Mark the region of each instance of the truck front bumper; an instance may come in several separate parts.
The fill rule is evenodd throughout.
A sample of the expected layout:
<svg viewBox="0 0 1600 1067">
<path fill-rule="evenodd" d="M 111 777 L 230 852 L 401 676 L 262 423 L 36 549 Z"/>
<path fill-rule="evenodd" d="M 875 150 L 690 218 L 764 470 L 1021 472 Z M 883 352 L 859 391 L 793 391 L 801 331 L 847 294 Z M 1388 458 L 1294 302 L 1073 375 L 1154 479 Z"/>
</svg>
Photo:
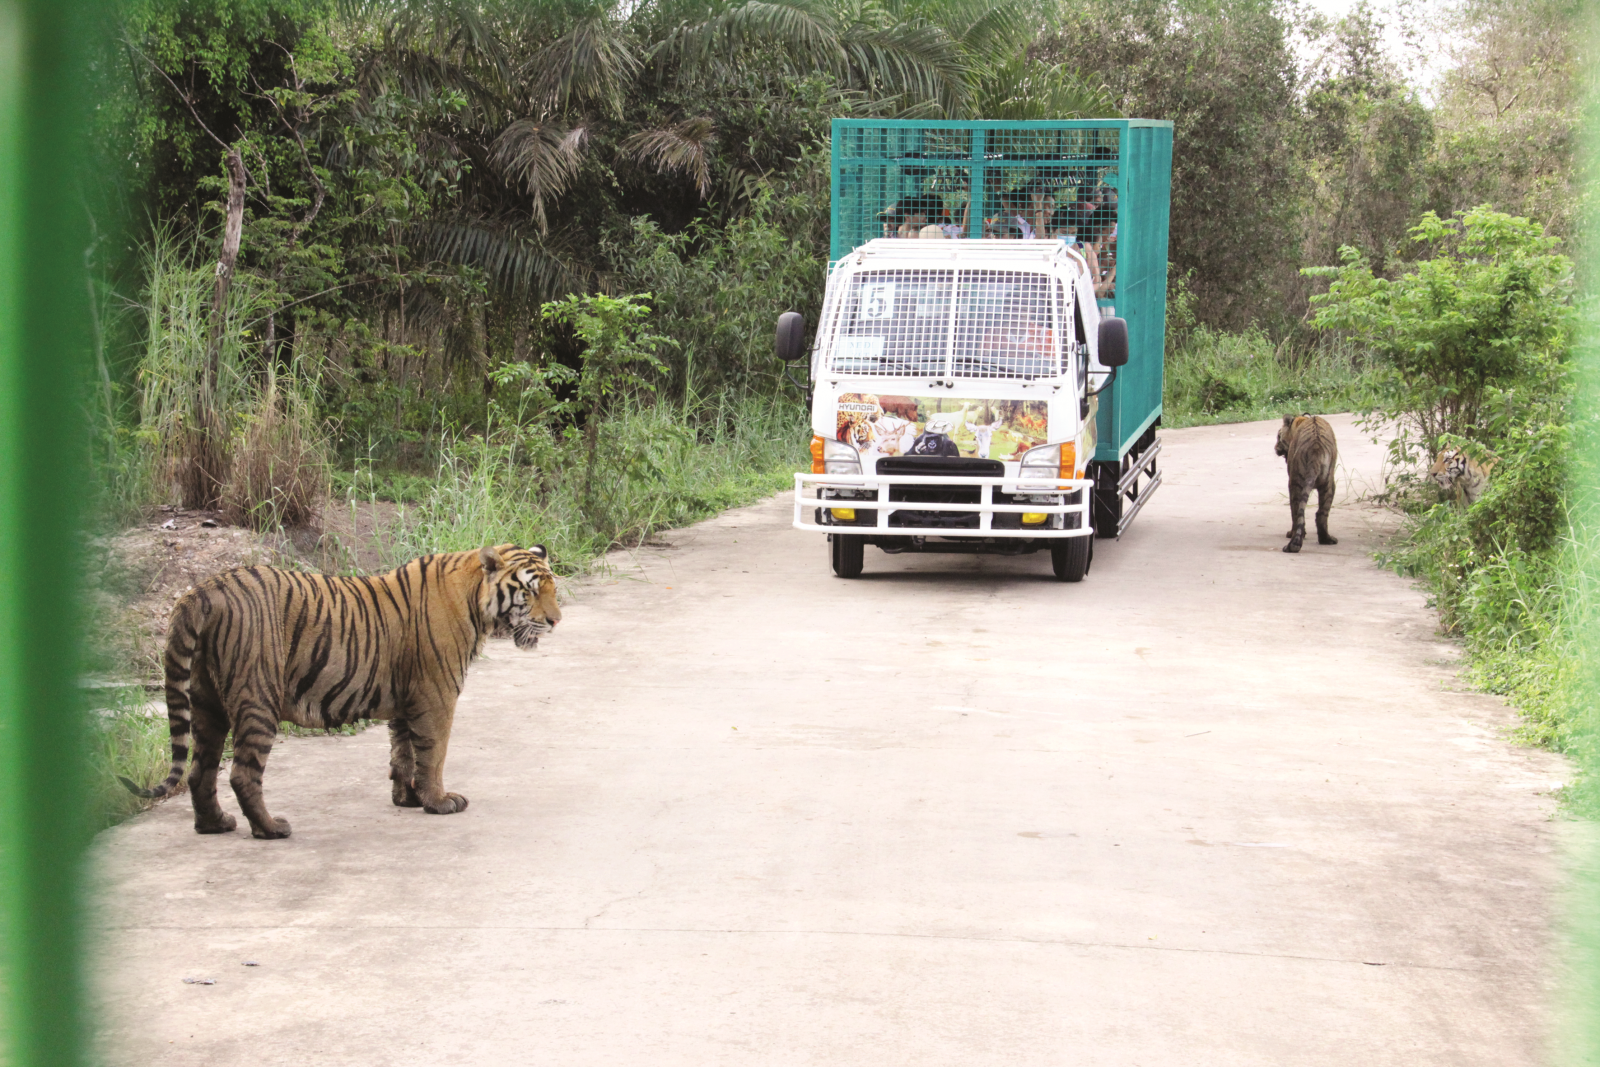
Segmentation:
<svg viewBox="0 0 1600 1067">
<path fill-rule="evenodd" d="M 1090 511 L 1094 482 L 1087 479 L 1026 479 L 1000 476 L 900 475 L 795 474 L 793 526 L 801 530 L 882 537 L 909 537 L 1046 539 L 1091 536 Z"/>
</svg>

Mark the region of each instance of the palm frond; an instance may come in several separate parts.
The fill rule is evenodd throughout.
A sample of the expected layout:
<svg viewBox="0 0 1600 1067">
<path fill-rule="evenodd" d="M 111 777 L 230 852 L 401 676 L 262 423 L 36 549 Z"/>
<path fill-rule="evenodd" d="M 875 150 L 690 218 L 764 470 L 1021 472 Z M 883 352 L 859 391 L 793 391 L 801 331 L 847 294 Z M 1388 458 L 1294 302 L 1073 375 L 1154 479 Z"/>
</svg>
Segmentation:
<svg viewBox="0 0 1600 1067">
<path fill-rule="evenodd" d="M 688 174 L 692 179 L 702 200 L 708 196 L 711 188 L 709 148 L 716 136 L 710 117 L 695 117 L 666 128 L 641 131 L 626 139 L 621 147 L 624 155 L 641 163 L 654 166 L 659 172 Z"/>
<path fill-rule="evenodd" d="M 418 223 L 412 240 L 431 259 L 481 269 L 497 288 L 512 295 L 546 301 L 589 289 L 592 274 L 563 255 L 564 249 L 544 236 L 527 233 L 517 221 L 503 218 L 467 217 Z"/>
<path fill-rule="evenodd" d="M 989 70 L 979 80 L 974 91 L 971 109 L 975 118 L 1002 120 L 1082 119 L 1122 116 L 1110 91 L 1105 85 L 1095 85 L 1065 65 L 1051 67 L 1016 58 Z"/>
<path fill-rule="evenodd" d="M 870 91 L 874 90 L 904 97 L 909 106 L 923 100 L 937 103 L 946 114 L 960 114 L 968 94 L 968 67 L 958 47 L 942 29 L 927 23 L 901 23 L 881 29 L 858 24 L 845 33 L 840 41 L 846 68 L 840 72 L 850 85 Z"/>
<path fill-rule="evenodd" d="M 749 0 L 699 21 L 685 21 L 668 31 L 647 55 L 654 61 L 673 60 L 686 72 L 693 74 L 712 64 L 732 61 L 748 46 L 778 47 L 780 58 L 811 62 L 812 66 L 832 65 L 838 58 L 838 25 L 826 7 L 811 0 Z"/>
<path fill-rule="evenodd" d="M 623 98 L 642 65 L 623 24 L 599 13 L 575 21 L 561 36 L 535 51 L 519 69 L 519 75 L 527 81 L 532 100 L 548 114 L 558 114 L 575 105 L 594 104 L 602 106 L 613 117 L 620 117 Z"/>
<path fill-rule="evenodd" d="M 469 0 L 338 0 L 338 15 L 346 22 L 375 31 L 380 40 L 379 51 L 393 55 L 409 52 L 420 53 L 475 69 L 482 75 L 503 82 L 510 77 L 510 65 L 504 48 L 480 5 Z"/>
<path fill-rule="evenodd" d="M 564 192 L 577 173 L 580 161 L 580 151 L 588 131 L 583 125 L 564 130 L 551 124 L 525 118 L 512 122 L 495 140 L 490 148 L 489 163 L 510 182 L 522 184 L 532 198 L 532 215 L 542 232 L 547 226 L 545 204 Z"/>
</svg>

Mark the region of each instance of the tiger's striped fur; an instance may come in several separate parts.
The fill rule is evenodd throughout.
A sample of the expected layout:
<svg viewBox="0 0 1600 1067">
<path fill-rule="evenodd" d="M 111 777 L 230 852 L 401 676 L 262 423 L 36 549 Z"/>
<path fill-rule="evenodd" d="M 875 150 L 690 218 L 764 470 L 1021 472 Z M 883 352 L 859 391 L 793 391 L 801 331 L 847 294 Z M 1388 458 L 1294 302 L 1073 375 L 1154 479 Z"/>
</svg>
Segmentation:
<svg viewBox="0 0 1600 1067">
<path fill-rule="evenodd" d="M 1318 415 L 1285 416 L 1278 432 L 1275 453 L 1286 458 L 1288 468 L 1291 524 L 1283 552 L 1298 553 L 1301 549 L 1305 534 L 1304 509 L 1312 487 L 1318 491 L 1318 504 L 1315 515 L 1318 543 L 1324 545 L 1338 544 L 1328 530 L 1328 521 L 1336 490 L 1337 444 L 1331 425 Z"/>
<path fill-rule="evenodd" d="M 1479 499 L 1488 488 L 1489 476 L 1499 459 L 1489 459 L 1481 465 L 1460 449 L 1448 449 L 1439 453 L 1427 476 L 1457 504 L 1463 507 L 1469 507 Z"/>
<path fill-rule="evenodd" d="M 444 815 L 466 809 L 467 798 L 443 789 L 442 774 L 454 712 L 467 668 L 489 636 L 512 636 L 519 648 L 529 649 L 562 618 L 545 548 L 503 545 L 479 550 L 424 556 L 380 577 L 340 577 L 247 566 L 217 575 L 186 594 L 174 608 L 164 662 L 173 762 L 166 781 L 148 791 L 123 778 L 129 790 L 155 798 L 175 791 L 193 746 L 188 782 L 198 833 L 231 832 L 237 823 L 218 804 L 216 778 L 225 740 L 232 731 L 234 755 L 230 784 L 256 838 L 286 838 L 290 825 L 269 815 L 262 794 L 262 773 L 281 720 L 307 727 L 334 727 L 365 718 L 390 721 L 392 802 Z"/>
</svg>

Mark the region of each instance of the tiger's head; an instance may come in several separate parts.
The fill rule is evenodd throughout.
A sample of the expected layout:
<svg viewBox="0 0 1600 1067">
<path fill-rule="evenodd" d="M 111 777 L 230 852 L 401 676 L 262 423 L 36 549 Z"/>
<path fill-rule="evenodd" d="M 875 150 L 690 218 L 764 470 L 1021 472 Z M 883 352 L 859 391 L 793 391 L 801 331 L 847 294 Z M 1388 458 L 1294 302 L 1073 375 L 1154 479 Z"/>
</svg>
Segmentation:
<svg viewBox="0 0 1600 1067">
<path fill-rule="evenodd" d="M 511 636 L 519 649 L 531 649 L 536 646 L 540 635 L 551 632 L 562 616 L 556 598 L 556 584 L 545 547 L 536 544 L 526 549 L 510 544 L 481 548 L 480 554 L 484 575 L 480 596 L 480 610 L 491 634 L 498 637 Z"/>
<path fill-rule="evenodd" d="M 1468 458 L 1465 453 L 1458 449 L 1449 449 L 1439 453 L 1428 472 L 1429 479 L 1442 489 L 1448 491 L 1468 472 Z"/>
<path fill-rule="evenodd" d="M 1301 416 L 1285 415 L 1278 431 L 1274 452 L 1280 456 L 1288 456 L 1288 445 L 1291 438 L 1294 423 Z"/>
</svg>

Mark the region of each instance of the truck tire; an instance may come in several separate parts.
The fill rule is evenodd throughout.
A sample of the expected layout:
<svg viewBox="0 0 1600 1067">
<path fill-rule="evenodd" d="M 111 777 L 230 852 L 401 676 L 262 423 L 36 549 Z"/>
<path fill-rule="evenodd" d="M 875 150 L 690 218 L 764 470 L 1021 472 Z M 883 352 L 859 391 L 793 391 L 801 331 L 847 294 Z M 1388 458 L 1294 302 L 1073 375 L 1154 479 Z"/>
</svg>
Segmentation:
<svg viewBox="0 0 1600 1067">
<path fill-rule="evenodd" d="M 1080 582 L 1089 571 L 1093 547 L 1091 537 L 1083 536 L 1053 540 L 1051 546 L 1051 558 L 1054 575 L 1058 580 L 1066 582 Z"/>
<path fill-rule="evenodd" d="M 1107 462 L 1095 462 L 1093 478 L 1095 482 L 1091 511 L 1093 527 L 1097 538 L 1114 538 L 1118 536 L 1123 504 L 1123 498 L 1117 487 L 1121 472 L 1118 464 Z"/>
<path fill-rule="evenodd" d="M 845 535 L 834 533 L 831 537 L 831 559 L 833 572 L 841 578 L 852 579 L 859 577 L 863 571 L 864 559 L 865 538 L 859 535 Z"/>
</svg>

